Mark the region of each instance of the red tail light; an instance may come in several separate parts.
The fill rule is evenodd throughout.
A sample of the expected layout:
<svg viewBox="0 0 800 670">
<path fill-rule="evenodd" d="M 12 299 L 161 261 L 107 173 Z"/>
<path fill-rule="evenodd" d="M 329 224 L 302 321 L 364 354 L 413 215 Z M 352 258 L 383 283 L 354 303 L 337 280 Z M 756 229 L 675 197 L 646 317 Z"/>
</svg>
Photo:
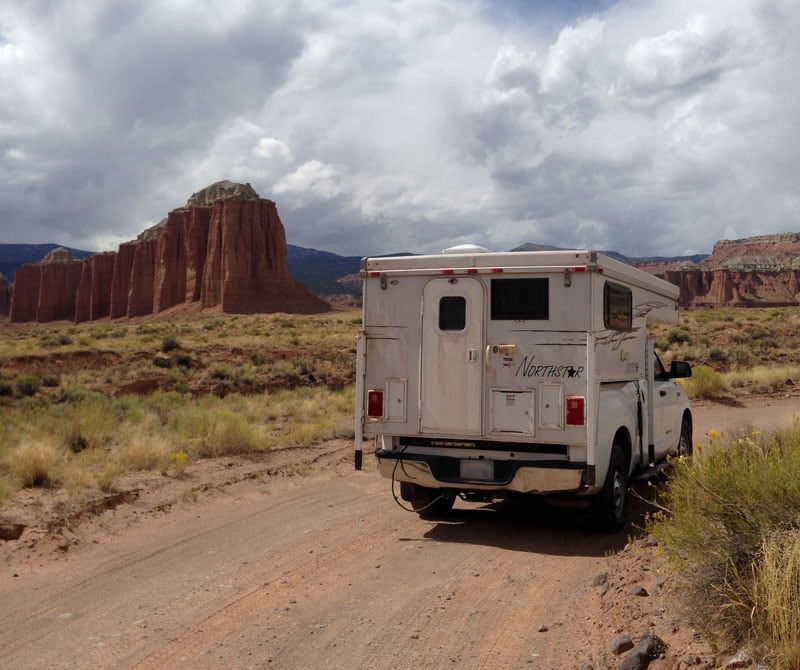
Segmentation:
<svg viewBox="0 0 800 670">
<path fill-rule="evenodd" d="M 585 424 L 585 398 L 581 396 L 572 396 L 566 398 L 566 425 L 581 426 Z"/>
<path fill-rule="evenodd" d="M 369 390 L 367 394 L 367 415 L 370 417 L 382 418 L 384 413 L 383 406 L 384 394 L 382 390 Z"/>
</svg>

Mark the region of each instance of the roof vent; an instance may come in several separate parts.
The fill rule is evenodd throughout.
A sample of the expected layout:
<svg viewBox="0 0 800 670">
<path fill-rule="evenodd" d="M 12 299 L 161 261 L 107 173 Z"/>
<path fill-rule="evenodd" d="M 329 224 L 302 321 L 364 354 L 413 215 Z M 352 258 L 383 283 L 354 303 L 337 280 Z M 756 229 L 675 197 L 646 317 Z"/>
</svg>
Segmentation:
<svg viewBox="0 0 800 670">
<path fill-rule="evenodd" d="M 478 245 L 472 244 L 462 244 L 446 248 L 441 252 L 444 254 L 466 254 L 489 253 L 489 250 Z"/>
</svg>

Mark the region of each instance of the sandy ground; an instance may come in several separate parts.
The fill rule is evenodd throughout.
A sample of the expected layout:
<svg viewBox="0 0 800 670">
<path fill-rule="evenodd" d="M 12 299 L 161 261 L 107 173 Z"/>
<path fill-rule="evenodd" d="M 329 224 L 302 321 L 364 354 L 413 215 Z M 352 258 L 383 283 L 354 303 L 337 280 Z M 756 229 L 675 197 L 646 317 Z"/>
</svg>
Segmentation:
<svg viewBox="0 0 800 670">
<path fill-rule="evenodd" d="M 364 472 L 352 471 L 350 445 L 342 441 L 307 449 L 273 452 L 261 460 L 225 459 L 197 464 L 181 479 L 154 476 L 126 481 L 123 495 L 101 505 L 31 497 L 1 511 L 28 526 L 19 539 L 0 543 L 0 665 L 11 668 L 577 668 L 590 661 L 595 669 L 620 666 L 610 650 L 611 641 L 622 632 L 636 638 L 647 628 L 664 639 L 677 659 L 694 654 L 710 667 L 720 662 L 682 620 L 674 605 L 673 585 L 650 542 L 634 527 L 613 536 L 594 534 L 574 511 L 523 505 L 485 505 L 457 502 L 452 518 L 438 522 L 422 520 L 394 504 L 388 481 L 378 477 L 368 458 Z M 784 423 L 800 412 L 800 398 L 751 399 L 740 406 L 695 404 L 695 441 L 707 441 L 707 430 L 727 431 L 739 426 L 769 427 Z"/>
</svg>

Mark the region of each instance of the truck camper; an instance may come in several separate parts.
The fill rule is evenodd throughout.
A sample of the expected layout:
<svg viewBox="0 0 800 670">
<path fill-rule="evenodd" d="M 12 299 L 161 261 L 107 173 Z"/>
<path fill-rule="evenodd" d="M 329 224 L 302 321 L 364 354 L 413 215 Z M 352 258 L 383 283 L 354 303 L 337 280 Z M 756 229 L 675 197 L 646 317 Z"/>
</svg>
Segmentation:
<svg viewBox="0 0 800 670">
<path fill-rule="evenodd" d="M 691 366 L 681 361 L 664 368 L 647 333 L 648 319 L 677 323 L 679 288 L 592 249 L 493 253 L 467 244 L 436 255 L 363 258 L 363 320 L 357 346 L 356 425 L 355 468 L 361 469 L 364 444 L 371 441 L 380 474 L 399 484 L 401 498 L 422 516 L 446 515 L 458 495 L 467 500 L 489 500 L 515 494 L 574 496 L 586 500 L 590 516 L 601 530 L 616 532 L 626 524 L 629 479 L 661 468 L 669 455 L 692 453 L 692 417 L 686 394 L 672 379 L 691 376 Z"/>
</svg>

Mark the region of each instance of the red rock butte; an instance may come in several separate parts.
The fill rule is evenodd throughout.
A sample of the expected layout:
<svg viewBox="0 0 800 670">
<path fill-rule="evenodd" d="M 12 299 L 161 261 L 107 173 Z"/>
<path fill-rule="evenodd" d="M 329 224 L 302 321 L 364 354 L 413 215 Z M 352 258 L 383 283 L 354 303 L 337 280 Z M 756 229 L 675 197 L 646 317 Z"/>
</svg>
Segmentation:
<svg viewBox="0 0 800 670">
<path fill-rule="evenodd" d="M 140 234 L 136 240 L 121 244 L 117 252 L 103 252 L 84 260 L 75 260 L 65 249 L 54 249 L 41 262 L 24 265 L 17 269 L 10 298 L 9 318 L 11 322 L 70 320 L 80 322 L 106 318 L 133 317 L 156 314 L 178 305 L 196 303 L 202 308 L 219 308 L 226 313 L 316 313 L 330 310 L 332 306 L 289 275 L 285 231 L 274 202 L 261 198 L 250 185 L 220 181 L 192 195 L 185 206 L 171 211 L 165 220 Z M 0 307 L 6 294 L 0 282 Z"/>
</svg>

